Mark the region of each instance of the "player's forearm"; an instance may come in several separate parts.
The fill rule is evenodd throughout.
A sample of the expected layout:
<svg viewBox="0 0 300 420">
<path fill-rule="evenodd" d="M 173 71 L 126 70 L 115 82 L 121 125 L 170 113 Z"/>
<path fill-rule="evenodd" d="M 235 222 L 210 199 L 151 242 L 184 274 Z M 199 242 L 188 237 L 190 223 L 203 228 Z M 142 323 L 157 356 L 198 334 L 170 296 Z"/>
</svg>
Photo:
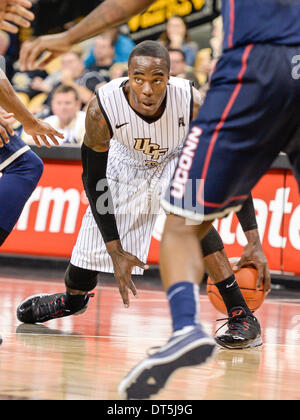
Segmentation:
<svg viewBox="0 0 300 420">
<path fill-rule="evenodd" d="M 122 246 L 121 241 L 119 240 L 114 240 L 112 241 L 106 242 L 106 248 L 109 255 L 113 256 L 113 254 L 118 252 L 123 249 Z"/>
<path fill-rule="evenodd" d="M 249 230 L 245 232 L 244 232 L 247 239 L 248 244 L 256 245 L 260 245 L 261 247 L 261 243 L 259 235 L 258 229 L 251 229 L 253 230 Z"/>
<path fill-rule="evenodd" d="M 119 240 L 119 236 L 113 209 L 112 200 L 106 176 L 107 163 L 108 159 L 108 151 L 102 152 L 96 152 L 83 143 L 81 150 L 82 154 L 82 161 L 83 171 L 82 178 L 86 194 L 88 198 L 93 216 L 105 243 Z"/>
<path fill-rule="evenodd" d="M 248 198 L 244 203 L 242 208 L 238 213 L 237 211 L 237 216 L 242 227 L 244 232 L 251 231 L 256 229 L 257 231 L 257 224 L 254 206 L 252 197 L 251 192 Z"/>
<path fill-rule="evenodd" d="M 25 127 L 31 127 L 36 121 L 35 117 L 29 112 L 25 106 L 20 100 L 16 94 L 13 88 L 2 70 L 0 70 L 0 106 L 8 112 L 12 112 L 17 120 Z"/>
<path fill-rule="evenodd" d="M 247 239 L 248 244 L 255 246 L 261 246 L 261 243 L 259 235 L 258 228 L 252 195 L 251 193 L 248 198 L 244 203 L 242 208 L 237 214 L 237 216 Z"/>
<path fill-rule="evenodd" d="M 97 35 L 110 28 L 126 22 L 133 16 L 145 10 L 154 0 L 106 0 L 95 9 L 79 23 L 67 31 L 66 35 L 68 42 L 72 45 Z"/>
</svg>

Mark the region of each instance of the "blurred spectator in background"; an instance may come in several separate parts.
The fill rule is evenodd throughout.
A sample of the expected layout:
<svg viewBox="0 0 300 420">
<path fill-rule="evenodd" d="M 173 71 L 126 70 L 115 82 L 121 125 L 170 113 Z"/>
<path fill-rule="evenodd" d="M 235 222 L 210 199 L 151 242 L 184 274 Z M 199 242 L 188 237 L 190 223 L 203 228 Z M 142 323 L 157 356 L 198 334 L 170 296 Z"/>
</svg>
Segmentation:
<svg viewBox="0 0 300 420">
<path fill-rule="evenodd" d="M 160 36 L 159 41 L 169 49 L 178 49 L 183 51 L 185 59 L 187 65 L 193 67 L 195 62 L 196 56 L 198 49 L 197 43 L 191 41 L 188 31 L 188 29 L 182 17 L 175 15 L 168 20 L 166 27 L 166 31 Z"/>
<path fill-rule="evenodd" d="M 130 54 L 132 50 L 135 46 L 135 43 L 127 36 L 121 33 L 120 32 L 119 28 L 113 28 L 103 33 L 102 36 L 106 36 L 111 38 L 115 53 L 113 61 L 115 63 L 127 63 L 129 59 Z M 85 65 L 87 68 L 90 67 L 96 63 L 96 60 L 94 54 L 94 47 L 92 47 L 89 52 L 85 60 Z"/>
<path fill-rule="evenodd" d="M 110 68 L 113 64 L 114 59 L 115 55 L 115 51 L 111 37 L 106 35 L 99 35 L 95 40 L 93 51 L 95 59 L 95 63 L 87 68 L 88 70 L 98 72 L 104 78 L 106 82 L 110 82 L 110 73 L 109 75 Z"/>
<path fill-rule="evenodd" d="M 197 54 L 197 56 L 195 64 L 195 73 L 199 82 L 200 86 L 204 86 L 208 82 L 213 68 L 212 51 L 210 48 L 205 48 L 200 50 Z"/>
<path fill-rule="evenodd" d="M 83 106 L 87 104 L 92 97 L 97 86 L 106 81 L 97 71 L 92 71 L 84 68 L 84 64 L 79 52 L 75 51 L 71 51 L 61 56 L 61 65 L 59 70 L 51 74 L 45 79 L 39 78 L 35 78 L 32 83 L 32 87 L 44 92 L 47 96 L 46 100 L 43 102 L 50 108 L 52 94 L 56 87 L 61 84 L 72 86 L 76 89 Z"/>
<path fill-rule="evenodd" d="M 36 97 L 43 92 L 39 85 L 35 85 L 33 81 L 38 80 L 42 81 L 47 78 L 48 74 L 45 70 L 40 70 L 36 69 L 36 70 L 22 72 L 18 70 L 16 70 L 11 80 L 14 89 L 17 93 L 19 98 L 28 108 L 31 112 L 35 112 L 35 104 L 34 106 L 35 100 L 31 105 L 31 100 Z M 37 98 L 39 98 L 37 107 L 39 107 L 44 101 L 47 97 L 47 95 L 43 94 Z"/>
<path fill-rule="evenodd" d="M 110 80 L 117 79 L 115 78 L 127 77 L 128 75 L 128 64 L 126 63 L 116 63 L 112 65 L 109 71 Z"/>
<path fill-rule="evenodd" d="M 182 50 L 178 49 L 169 49 L 170 61 L 171 66 L 170 71 L 170 75 L 172 76 L 179 77 L 192 81 L 195 88 L 199 90 L 200 86 L 198 80 L 192 68 L 190 68 L 187 64 L 185 60 L 185 56 Z"/>
<path fill-rule="evenodd" d="M 59 140 L 60 144 L 67 145 L 80 146 L 83 140 L 85 129 L 85 112 L 81 110 L 81 102 L 77 91 L 73 86 L 59 85 L 52 94 L 51 106 L 53 114 L 43 120 L 50 124 L 60 132 L 64 134 L 64 140 Z M 33 144 L 32 138 L 23 133 L 22 138 L 26 143 Z"/>
</svg>

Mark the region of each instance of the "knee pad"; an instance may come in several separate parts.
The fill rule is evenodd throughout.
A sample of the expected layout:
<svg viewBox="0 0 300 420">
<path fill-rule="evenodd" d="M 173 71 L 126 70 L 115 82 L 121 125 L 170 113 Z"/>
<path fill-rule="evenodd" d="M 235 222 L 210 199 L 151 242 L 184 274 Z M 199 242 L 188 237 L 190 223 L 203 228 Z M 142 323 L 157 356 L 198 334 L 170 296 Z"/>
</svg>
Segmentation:
<svg viewBox="0 0 300 420">
<path fill-rule="evenodd" d="M 65 274 L 65 283 L 66 287 L 70 289 L 83 291 L 88 292 L 94 289 L 97 285 L 97 278 L 98 272 L 90 270 L 77 267 L 71 264 L 69 264 Z"/>
<path fill-rule="evenodd" d="M 204 259 L 207 256 L 216 252 L 224 249 L 224 245 L 221 238 L 219 234 L 213 226 L 202 240 L 201 243 L 203 255 Z"/>
</svg>

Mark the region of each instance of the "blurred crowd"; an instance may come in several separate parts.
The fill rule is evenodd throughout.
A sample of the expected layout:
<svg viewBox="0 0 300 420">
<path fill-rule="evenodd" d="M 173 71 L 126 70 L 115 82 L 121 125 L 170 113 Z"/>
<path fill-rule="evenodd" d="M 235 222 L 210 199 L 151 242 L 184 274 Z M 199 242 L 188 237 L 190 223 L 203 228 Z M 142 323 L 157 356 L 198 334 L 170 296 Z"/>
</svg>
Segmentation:
<svg viewBox="0 0 300 420">
<path fill-rule="evenodd" d="M 52 62 L 43 70 L 20 72 L 14 52 L 14 40 L 6 32 L 0 31 L 0 54 L 5 58 L 6 74 L 22 102 L 38 117 L 48 122 L 55 128 L 65 134 L 64 145 L 80 146 L 83 140 L 85 123 L 85 113 L 87 105 L 96 90 L 104 84 L 116 78 L 127 76 L 129 55 L 136 44 L 118 28 L 108 31 L 97 37 L 82 43 Z M 210 75 L 221 53 L 222 37 L 222 22 L 220 17 L 213 21 L 210 45 L 206 48 L 200 49 L 197 43 L 192 41 L 184 19 L 178 16 L 173 16 L 168 20 L 165 31 L 157 40 L 168 48 L 171 61 L 171 75 L 188 79 L 192 81 L 195 87 L 205 94 L 208 84 Z M 33 140 L 22 131 L 22 127 L 18 127 L 17 121 L 12 121 L 15 130 L 19 130 L 22 139 L 29 144 L 33 144 Z"/>
</svg>

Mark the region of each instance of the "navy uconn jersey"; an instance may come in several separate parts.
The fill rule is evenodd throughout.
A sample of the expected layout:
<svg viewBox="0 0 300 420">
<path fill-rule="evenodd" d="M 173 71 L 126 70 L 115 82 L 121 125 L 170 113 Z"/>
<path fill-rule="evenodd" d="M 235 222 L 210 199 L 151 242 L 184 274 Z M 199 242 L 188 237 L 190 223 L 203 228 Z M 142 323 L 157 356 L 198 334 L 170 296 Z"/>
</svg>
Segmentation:
<svg viewBox="0 0 300 420">
<path fill-rule="evenodd" d="M 247 44 L 268 43 L 282 45 L 300 45 L 300 0 L 222 0 L 222 14 L 224 26 L 224 40 L 223 49 L 225 50 Z"/>
<path fill-rule="evenodd" d="M 165 210 L 199 222 L 223 217 L 233 211 L 238 211 L 255 185 L 271 166 L 281 151 L 286 152 L 300 186 L 300 143 L 299 139 L 300 121 L 299 107 L 300 101 L 300 83 L 293 73 L 294 57 L 300 56 L 300 0 L 223 0 L 224 44 L 225 51 L 221 56 L 210 79 L 210 87 L 200 111 L 192 123 L 190 133 L 187 139 L 195 145 L 195 152 L 188 171 L 184 166 L 188 149 L 184 148 L 174 175 L 170 193 L 165 195 L 162 205 Z M 192 184 L 202 180 L 196 190 L 184 187 L 188 181 Z"/>
<path fill-rule="evenodd" d="M 171 77 L 167 89 L 165 109 L 161 117 L 151 123 L 147 122 L 143 117 L 131 108 L 124 92 L 124 86 L 129 78 L 122 78 L 114 80 L 100 88 L 97 93 L 98 103 L 110 129 L 112 139 L 116 141 L 111 142 L 110 151 L 111 154 L 117 148 L 121 154 L 123 162 L 135 166 L 154 168 L 178 151 L 188 132 L 190 122 L 192 117 L 193 105 L 192 85 L 190 81 L 184 79 Z"/>
</svg>

